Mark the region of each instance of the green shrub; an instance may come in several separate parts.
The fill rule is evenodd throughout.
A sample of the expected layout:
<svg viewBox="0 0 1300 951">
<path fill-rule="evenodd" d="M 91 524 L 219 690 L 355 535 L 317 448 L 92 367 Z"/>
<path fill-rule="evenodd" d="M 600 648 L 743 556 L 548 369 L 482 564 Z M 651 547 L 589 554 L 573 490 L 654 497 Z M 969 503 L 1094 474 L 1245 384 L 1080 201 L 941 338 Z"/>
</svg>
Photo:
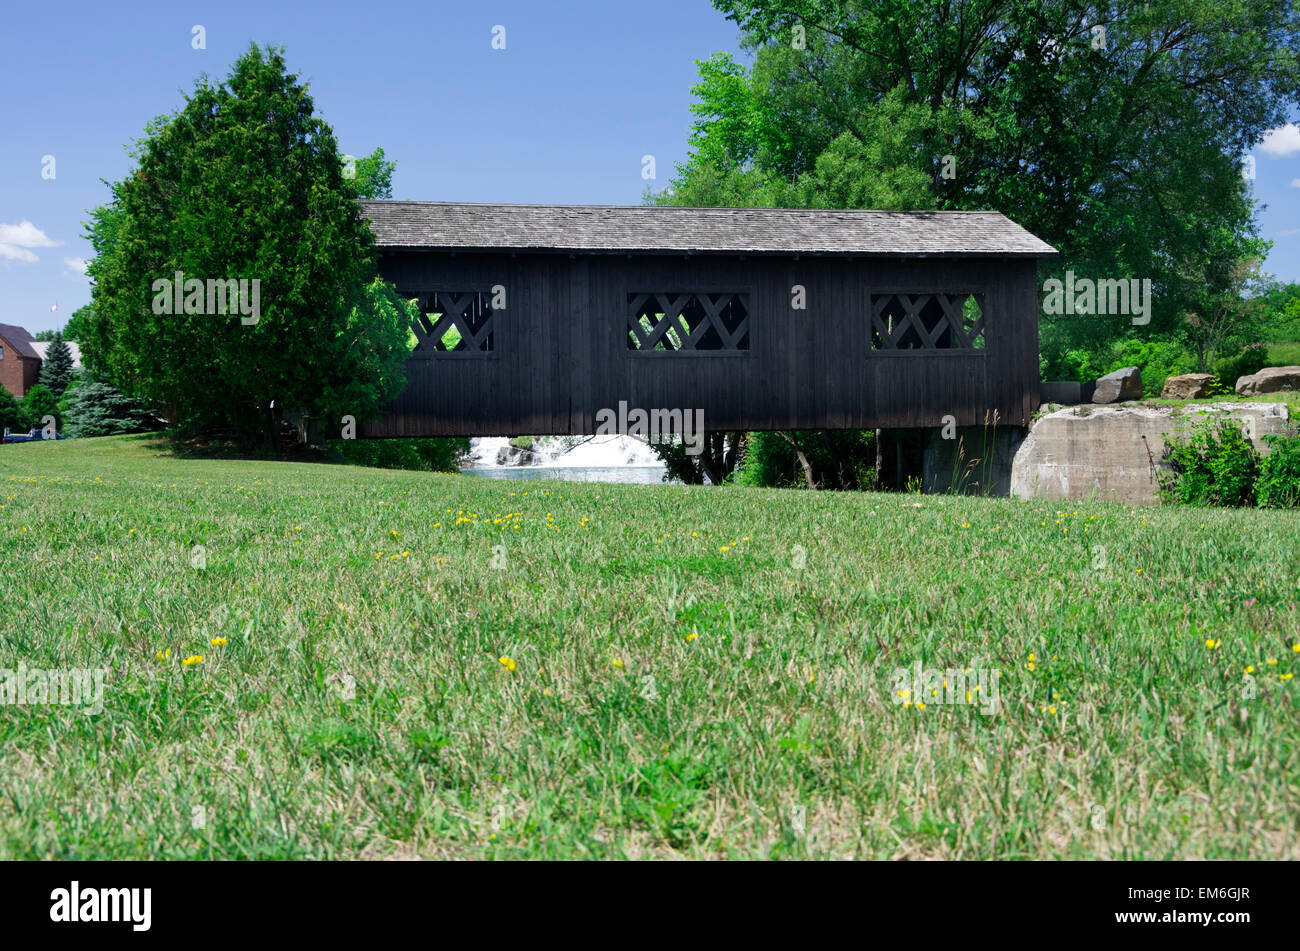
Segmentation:
<svg viewBox="0 0 1300 951">
<path fill-rule="evenodd" d="M 1193 362 L 1181 344 L 1171 341 L 1126 339 L 1116 348 L 1107 372 L 1130 366 L 1137 366 L 1141 373 L 1144 395 L 1158 398 L 1168 377 L 1195 370 Z"/>
<path fill-rule="evenodd" d="M 1270 434 L 1263 437 L 1264 442 L 1270 447 L 1270 453 L 1259 462 L 1259 474 L 1255 484 L 1256 499 L 1259 506 L 1266 508 L 1300 508 L 1300 435 L 1283 436 Z"/>
<path fill-rule="evenodd" d="M 445 472 L 457 471 L 460 453 L 469 453 L 470 441 L 466 438 L 398 438 L 394 439 L 372 439 L 330 440 L 325 443 L 327 448 L 348 463 L 370 467 Z"/>
<path fill-rule="evenodd" d="M 1040 360 L 1040 369 L 1044 379 L 1053 380 L 1087 382 L 1095 379 L 1102 374 L 1095 356 L 1092 352 L 1081 348 L 1071 348 L 1048 360 L 1044 369 L 1042 360 Z"/>
<path fill-rule="evenodd" d="M 737 471 L 736 481 L 739 485 L 777 487 L 806 487 L 807 483 L 803 468 L 789 439 L 795 440 L 813 470 L 813 477 L 819 487 L 830 489 L 871 489 L 875 482 L 876 449 L 873 430 L 810 430 L 783 434 L 776 432 L 753 432 L 747 439 L 745 456 Z"/>
<path fill-rule="evenodd" d="M 1246 346 L 1238 353 L 1215 361 L 1213 371 L 1227 391 L 1232 392 L 1239 377 L 1254 374 L 1268 365 L 1268 349 L 1265 343 L 1255 343 Z"/>
<path fill-rule="evenodd" d="M 63 420 L 59 412 L 57 396 L 44 384 L 37 383 L 29 389 L 23 400 L 22 408 L 27 418 L 29 427 L 42 427 L 45 417 L 54 417 L 56 429 L 62 430 Z"/>
<path fill-rule="evenodd" d="M 20 402 L 11 395 L 8 390 L 0 386 L 0 432 L 7 427 L 12 433 L 26 433 L 30 427 L 26 411 Z"/>
<path fill-rule="evenodd" d="M 1177 504 L 1229 507 L 1253 504 L 1255 482 L 1259 472 L 1260 456 L 1238 426 L 1223 420 L 1212 420 L 1168 435 L 1165 440 L 1166 456 L 1173 474 L 1162 474 L 1159 494 L 1164 501 Z"/>
</svg>

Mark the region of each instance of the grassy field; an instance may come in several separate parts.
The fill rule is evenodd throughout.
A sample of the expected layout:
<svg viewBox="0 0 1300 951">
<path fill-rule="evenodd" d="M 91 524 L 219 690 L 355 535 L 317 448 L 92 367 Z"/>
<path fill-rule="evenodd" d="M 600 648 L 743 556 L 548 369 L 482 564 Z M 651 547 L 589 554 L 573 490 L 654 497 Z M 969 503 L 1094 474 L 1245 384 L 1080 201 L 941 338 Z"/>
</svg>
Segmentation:
<svg viewBox="0 0 1300 951">
<path fill-rule="evenodd" d="M 1270 364 L 1275 366 L 1300 365 L 1300 341 L 1271 342 L 1268 346 L 1268 357 Z"/>
<path fill-rule="evenodd" d="M 107 668 L 101 714 L 62 704 L 0 707 L 0 857 L 167 858 L 655 857 L 1094 858 L 1300 857 L 1300 568 L 1300 513 L 1182 510 L 925 496 L 516 482 L 320 465 L 171 459 L 143 437 L 0 446 L 0 668 Z M 928 670 L 997 670 L 1000 709 L 909 694 L 899 698 L 894 672 L 920 662 Z"/>
</svg>

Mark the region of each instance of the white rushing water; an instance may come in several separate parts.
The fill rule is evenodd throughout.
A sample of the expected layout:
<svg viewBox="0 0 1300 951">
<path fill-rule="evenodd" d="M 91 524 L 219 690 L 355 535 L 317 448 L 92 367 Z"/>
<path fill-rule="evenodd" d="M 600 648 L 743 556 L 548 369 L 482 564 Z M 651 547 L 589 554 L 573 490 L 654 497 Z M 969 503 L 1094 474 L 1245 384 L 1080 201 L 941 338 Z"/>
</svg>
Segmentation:
<svg viewBox="0 0 1300 951">
<path fill-rule="evenodd" d="M 566 450 L 565 445 L 575 440 L 571 437 L 542 436 L 537 439 L 532 450 L 534 459 L 529 467 L 551 467 L 603 469 L 607 468 L 661 466 L 660 461 L 649 446 L 642 441 L 631 437 L 616 436 L 579 437 L 581 441 L 575 447 Z M 471 439 L 470 467 L 480 468 L 497 466 L 501 451 L 510 447 L 507 437 L 483 437 Z M 510 461 L 501 467 L 519 466 L 518 453 L 510 454 Z"/>
</svg>

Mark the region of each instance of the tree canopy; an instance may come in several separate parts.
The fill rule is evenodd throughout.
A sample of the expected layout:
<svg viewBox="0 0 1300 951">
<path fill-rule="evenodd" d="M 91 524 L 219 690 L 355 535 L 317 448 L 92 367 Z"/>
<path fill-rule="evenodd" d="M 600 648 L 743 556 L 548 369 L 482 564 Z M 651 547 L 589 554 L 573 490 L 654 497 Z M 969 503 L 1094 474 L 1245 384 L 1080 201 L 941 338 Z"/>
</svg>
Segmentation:
<svg viewBox="0 0 1300 951">
<path fill-rule="evenodd" d="M 1251 186 L 1242 172 L 1243 157 L 1265 131 L 1286 121 L 1300 88 L 1298 19 L 1289 0 L 1125 0 L 1103 5 L 1071 0 L 714 0 L 714 5 L 738 24 L 755 61 L 748 69 L 724 53 L 701 62 L 690 155 L 659 202 L 711 205 L 993 209 L 1002 212 L 1063 251 L 1048 267 L 1096 277 L 1152 278 L 1156 303 L 1149 333 L 1185 337 L 1192 348 L 1203 334 L 1184 318 L 1205 311 L 1240 284 L 1243 265 L 1264 258 L 1270 245 L 1258 236 Z M 1043 319 L 1044 349 L 1096 344 L 1133 332 L 1128 316 Z"/>
</svg>

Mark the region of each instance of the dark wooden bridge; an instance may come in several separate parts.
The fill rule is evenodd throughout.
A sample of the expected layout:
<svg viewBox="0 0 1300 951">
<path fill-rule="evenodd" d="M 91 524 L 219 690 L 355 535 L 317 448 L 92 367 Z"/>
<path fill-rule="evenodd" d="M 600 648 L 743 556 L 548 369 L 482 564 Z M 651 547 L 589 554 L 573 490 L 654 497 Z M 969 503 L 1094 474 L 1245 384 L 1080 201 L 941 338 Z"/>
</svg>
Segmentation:
<svg viewBox="0 0 1300 951">
<path fill-rule="evenodd" d="M 406 297 L 419 299 L 418 345 L 407 362 L 407 388 L 379 419 L 360 428 L 363 436 L 582 434 L 596 432 L 596 413 L 624 402 L 633 408 L 701 410 L 707 430 L 854 429 L 938 426 L 950 414 L 959 426 L 982 424 L 994 410 L 1004 425 L 1026 425 L 1039 405 L 1037 261 L 1056 250 L 998 213 L 508 205 L 362 201 L 381 255 L 380 271 Z"/>
</svg>

